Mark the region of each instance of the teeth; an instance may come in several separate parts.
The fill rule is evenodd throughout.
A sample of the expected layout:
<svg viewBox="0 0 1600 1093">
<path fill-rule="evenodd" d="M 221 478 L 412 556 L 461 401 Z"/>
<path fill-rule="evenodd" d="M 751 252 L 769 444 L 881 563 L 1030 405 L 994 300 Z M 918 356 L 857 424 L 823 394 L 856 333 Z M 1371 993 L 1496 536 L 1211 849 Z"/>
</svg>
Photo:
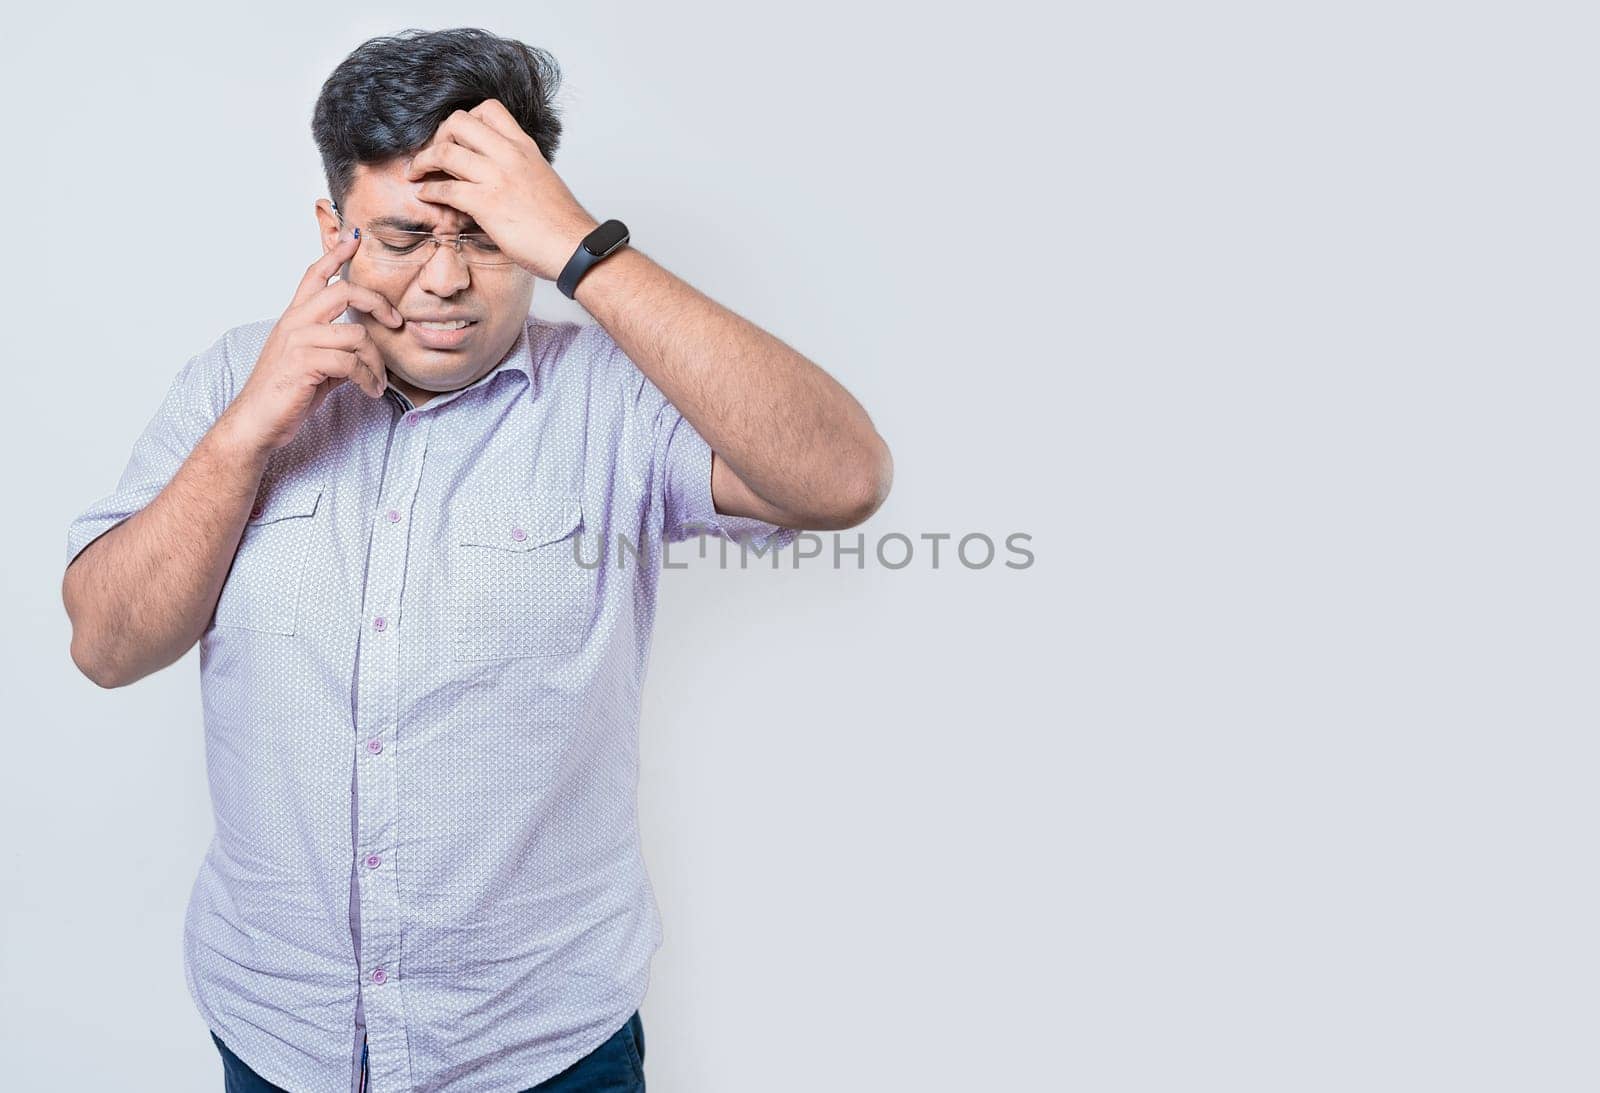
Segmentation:
<svg viewBox="0 0 1600 1093">
<path fill-rule="evenodd" d="M 415 321 L 418 326 L 431 329 L 450 330 L 459 329 L 469 325 L 469 321 L 463 320 L 456 320 L 447 322 L 421 321 Z"/>
</svg>

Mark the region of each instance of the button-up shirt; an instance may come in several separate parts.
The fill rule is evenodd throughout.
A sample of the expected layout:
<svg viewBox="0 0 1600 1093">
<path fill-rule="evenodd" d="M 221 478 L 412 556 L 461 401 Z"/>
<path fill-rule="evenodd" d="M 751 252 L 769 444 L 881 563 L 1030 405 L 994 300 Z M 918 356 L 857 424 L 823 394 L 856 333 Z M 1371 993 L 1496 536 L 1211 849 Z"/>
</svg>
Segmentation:
<svg viewBox="0 0 1600 1093">
<path fill-rule="evenodd" d="M 206 761 L 216 829 L 190 893 L 183 930 L 186 985 L 202 1018 L 254 1071 L 287 1090 L 329 1091 L 358 1085 L 362 1041 L 368 1046 L 367 1092 L 523 1090 L 562 1070 L 610 1037 L 641 1004 L 662 931 L 636 828 L 637 725 L 665 544 L 709 533 L 764 556 L 792 542 L 795 531 L 714 510 L 709 445 L 601 327 L 529 317 L 512 347 L 486 376 L 415 408 L 393 387 L 376 400 L 348 382 L 332 390 L 290 443 L 272 453 L 199 652 Z M 154 499 L 246 381 L 276 320 L 234 327 L 180 369 L 136 443 L 117 487 L 69 525 L 67 559 Z"/>
</svg>

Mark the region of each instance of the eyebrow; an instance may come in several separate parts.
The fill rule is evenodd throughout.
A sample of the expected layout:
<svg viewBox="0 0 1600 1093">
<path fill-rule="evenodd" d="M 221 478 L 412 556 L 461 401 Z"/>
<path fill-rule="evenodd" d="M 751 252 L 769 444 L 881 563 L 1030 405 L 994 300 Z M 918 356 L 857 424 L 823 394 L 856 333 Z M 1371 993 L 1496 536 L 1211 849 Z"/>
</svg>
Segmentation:
<svg viewBox="0 0 1600 1093">
<path fill-rule="evenodd" d="M 368 219 L 368 226 L 374 228 L 387 228 L 404 231 L 430 232 L 435 230 L 435 226 L 416 219 L 398 216 L 381 216 Z M 468 226 L 462 229 L 463 232 L 477 232 L 482 230 L 475 221 L 469 221 Z"/>
</svg>

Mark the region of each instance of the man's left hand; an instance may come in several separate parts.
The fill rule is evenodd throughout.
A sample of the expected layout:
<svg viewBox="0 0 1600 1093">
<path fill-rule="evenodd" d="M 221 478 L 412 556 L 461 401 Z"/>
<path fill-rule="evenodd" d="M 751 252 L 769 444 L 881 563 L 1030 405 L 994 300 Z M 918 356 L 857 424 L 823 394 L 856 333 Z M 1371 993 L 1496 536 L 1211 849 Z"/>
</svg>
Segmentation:
<svg viewBox="0 0 1600 1093">
<path fill-rule="evenodd" d="M 452 178 L 421 181 L 416 195 L 423 201 L 448 205 L 468 215 L 519 265 L 541 279 L 555 281 L 584 236 L 599 224 L 584 210 L 542 154 L 536 142 L 524 132 L 502 103 L 490 98 L 469 111 L 457 110 L 442 123 L 428 143 L 413 157 L 406 174 L 411 182 L 430 172 L 444 172 Z"/>
</svg>

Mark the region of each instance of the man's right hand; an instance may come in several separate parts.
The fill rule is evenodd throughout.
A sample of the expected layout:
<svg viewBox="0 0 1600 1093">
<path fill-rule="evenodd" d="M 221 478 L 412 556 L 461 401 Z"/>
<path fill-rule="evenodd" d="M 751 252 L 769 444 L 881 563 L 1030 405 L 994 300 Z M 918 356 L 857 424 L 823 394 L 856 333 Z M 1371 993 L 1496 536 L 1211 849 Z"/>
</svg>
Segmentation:
<svg viewBox="0 0 1600 1093">
<path fill-rule="evenodd" d="M 356 252 L 361 241 L 347 236 L 308 268 L 290 304 L 272 330 L 245 385 L 224 413 L 236 440 L 262 452 L 284 447 L 295 437 L 306 418 L 319 407 L 329 391 L 346 381 L 354 382 L 371 398 L 381 397 L 388 382 L 380 354 L 362 324 L 334 322 L 349 308 L 358 309 L 395 328 L 403 326 L 402 316 L 381 294 L 343 279 L 327 283 Z"/>
</svg>

